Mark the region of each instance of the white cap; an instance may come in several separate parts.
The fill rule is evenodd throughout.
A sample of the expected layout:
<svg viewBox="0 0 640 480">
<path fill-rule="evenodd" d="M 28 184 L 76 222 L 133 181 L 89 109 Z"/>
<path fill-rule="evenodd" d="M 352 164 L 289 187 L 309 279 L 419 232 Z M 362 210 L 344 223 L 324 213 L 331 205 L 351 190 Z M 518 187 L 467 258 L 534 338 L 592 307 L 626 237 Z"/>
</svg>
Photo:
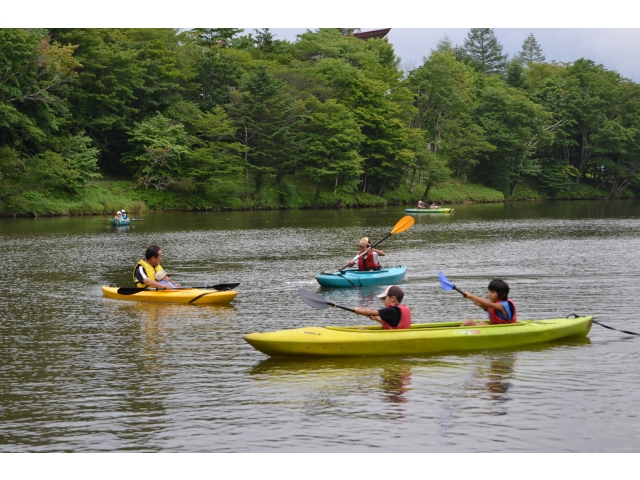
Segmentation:
<svg viewBox="0 0 640 480">
<path fill-rule="evenodd" d="M 120 211 L 115 212 L 118 214 L 122 212 Z"/>
<path fill-rule="evenodd" d="M 160 281 L 167 276 L 167 274 L 163 269 L 155 274 L 155 279 L 158 281 Z"/>
<path fill-rule="evenodd" d="M 124 213 L 126 211 L 123 209 L 120 211 Z"/>
</svg>

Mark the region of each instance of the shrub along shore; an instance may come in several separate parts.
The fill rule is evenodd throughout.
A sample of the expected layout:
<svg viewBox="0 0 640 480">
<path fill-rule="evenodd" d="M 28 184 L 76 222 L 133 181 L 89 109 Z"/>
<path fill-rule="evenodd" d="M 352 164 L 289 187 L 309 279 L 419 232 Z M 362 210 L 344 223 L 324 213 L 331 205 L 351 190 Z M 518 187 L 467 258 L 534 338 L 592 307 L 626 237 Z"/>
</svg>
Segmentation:
<svg viewBox="0 0 640 480">
<path fill-rule="evenodd" d="M 20 203 L 9 203 L 0 210 L 0 217 L 111 215 L 123 208 L 132 215 L 138 215 L 153 211 L 198 211 L 296 209 L 349 208 L 379 207 L 393 205 L 415 205 L 425 192 L 425 185 L 416 185 L 413 192 L 406 186 L 389 191 L 380 196 L 361 192 L 322 192 L 316 196 L 316 188 L 310 184 L 301 184 L 285 179 L 278 185 L 265 185 L 260 194 L 255 195 L 250 192 L 230 192 L 225 199 L 215 198 L 204 199 L 188 192 L 132 189 L 136 183 L 129 181 L 95 181 L 87 188 L 82 197 L 66 195 L 43 195 L 35 191 L 23 193 Z M 481 185 L 449 181 L 431 187 L 425 197 L 425 201 L 440 204 L 495 203 L 509 201 L 502 192 Z M 608 194 L 584 185 L 561 198 L 552 198 L 558 200 L 608 199 Z M 513 200 L 517 201 L 548 200 L 553 199 L 524 185 Z M 630 191 L 624 198 L 634 198 Z"/>
</svg>

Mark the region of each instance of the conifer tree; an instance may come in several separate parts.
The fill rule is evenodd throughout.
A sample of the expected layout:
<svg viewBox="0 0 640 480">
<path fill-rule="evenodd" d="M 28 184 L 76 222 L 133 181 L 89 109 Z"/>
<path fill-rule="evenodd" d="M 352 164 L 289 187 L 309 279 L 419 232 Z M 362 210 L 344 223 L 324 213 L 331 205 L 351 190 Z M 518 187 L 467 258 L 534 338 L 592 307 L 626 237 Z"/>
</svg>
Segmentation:
<svg viewBox="0 0 640 480">
<path fill-rule="evenodd" d="M 541 63 L 545 62 L 546 58 L 542 53 L 542 48 L 536 40 L 532 32 L 528 37 L 523 41 L 522 50 L 516 55 L 526 62 L 537 63 Z"/>
<path fill-rule="evenodd" d="M 451 40 L 446 33 L 445 34 L 437 43 L 435 51 L 443 52 L 446 51 L 453 51 L 453 45 L 451 41 Z"/>
<path fill-rule="evenodd" d="M 493 73 L 503 73 L 506 66 L 507 55 L 503 54 L 503 46 L 498 42 L 493 29 L 487 28 L 471 28 L 462 46 L 471 59 L 472 65 L 480 72 L 486 75 Z"/>
</svg>

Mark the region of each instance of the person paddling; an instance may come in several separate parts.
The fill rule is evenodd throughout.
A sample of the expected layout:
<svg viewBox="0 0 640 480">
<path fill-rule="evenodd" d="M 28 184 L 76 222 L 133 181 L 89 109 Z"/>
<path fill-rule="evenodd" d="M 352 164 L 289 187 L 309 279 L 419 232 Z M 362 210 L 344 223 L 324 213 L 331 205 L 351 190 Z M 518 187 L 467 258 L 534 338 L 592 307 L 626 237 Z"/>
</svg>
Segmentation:
<svg viewBox="0 0 640 480">
<path fill-rule="evenodd" d="M 161 290 L 173 289 L 173 285 L 160 283 L 156 279 L 156 273 L 164 270 L 160 263 L 162 256 L 162 252 L 159 246 L 155 245 L 150 245 L 145 252 L 145 260 L 139 260 L 134 268 L 133 277 L 137 288 L 145 288 L 152 287 Z M 181 284 L 174 283 L 177 288 Z"/>
<path fill-rule="evenodd" d="M 360 250 L 359 254 L 363 254 L 358 258 L 348 262 L 348 266 L 354 266 L 356 260 L 358 263 L 358 269 L 361 271 L 380 270 L 381 268 L 379 261 L 379 256 L 386 256 L 385 252 L 381 250 L 373 248 L 369 237 L 363 237 L 359 242 L 359 246 Z"/>
<path fill-rule="evenodd" d="M 121 211 L 122 219 L 126 220 L 128 217 L 128 216 L 125 210 L 123 208 Z"/>
<path fill-rule="evenodd" d="M 515 323 L 517 320 L 516 306 L 508 296 L 510 288 L 506 282 L 500 279 L 493 279 L 488 286 L 488 300 L 471 294 L 467 292 L 463 292 L 463 296 L 488 312 L 489 324 L 504 324 Z M 475 322 L 477 321 L 467 319 L 460 326 L 487 325 L 484 321 Z"/>
<path fill-rule="evenodd" d="M 411 325 L 411 313 L 409 307 L 400 304 L 404 297 L 404 291 L 399 287 L 394 285 L 386 288 L 384 292 L 376 297 L 383 299 L 385 307 L 379 310 L 359 308 L 354 309 L 356 314 L 370 317 L 370 319 L 381 324 L 383 329 L 387 330 L 396 329 L 409 329 Z"/>
</svg>

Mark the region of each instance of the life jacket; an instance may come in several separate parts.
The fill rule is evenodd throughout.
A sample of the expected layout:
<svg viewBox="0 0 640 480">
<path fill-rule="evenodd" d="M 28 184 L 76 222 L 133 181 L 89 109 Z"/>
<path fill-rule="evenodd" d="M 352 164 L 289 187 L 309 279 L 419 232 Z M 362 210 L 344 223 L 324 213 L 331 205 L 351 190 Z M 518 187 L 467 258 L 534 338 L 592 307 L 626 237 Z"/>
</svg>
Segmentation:
<svg viewBox="0 0 640 480">
<path fill-rule="evenodd" d="M 496 310 L 492 308 L 488 308 L 488 312 L 489 316 L 490 324 L 504 324 L 515 323 L 517 320 L 517 314 L 515 305 L 511 299 L 505 300 L 510 304 L 512 311 L 512 318 L 509 320 L 505 320 L 501 318 Z"/>
<path fill-rule="evenodd" d="M 383 329 L 387 330 L 398 329 L 409 329 L 411 325 L 411 313 L 409 307 L 401 304 L 392 304 L 389 306 L 399 307 L 401 315 L 400 321 L 397 327 L 393 327 L 391 326 L 382 319 L 382 325 Z"/>
<path fill-rule="evenodd" d="M 382 269 L 381 268 L 380 264 L 375 262 L 375 260 L 373 252 L 369 252 L 361 256 L 358 260 L 358 267 L 360 271 L 378 270 Z"/>
<path fill-rule="evenodd" d="M 144 260 L 140 260 L 134 268 L 133 273 L 133 278 L 137 288 L 147 288 L 146 284 L 138 282 L 135 276 L 135 273 L 139 265 L 143 267 L 148 278 L 149 278 L 155 281 L 155 275 L 157 271 L 165 270 L 159 265 L 154 268 L 154 267 Z"/>
</svg>

